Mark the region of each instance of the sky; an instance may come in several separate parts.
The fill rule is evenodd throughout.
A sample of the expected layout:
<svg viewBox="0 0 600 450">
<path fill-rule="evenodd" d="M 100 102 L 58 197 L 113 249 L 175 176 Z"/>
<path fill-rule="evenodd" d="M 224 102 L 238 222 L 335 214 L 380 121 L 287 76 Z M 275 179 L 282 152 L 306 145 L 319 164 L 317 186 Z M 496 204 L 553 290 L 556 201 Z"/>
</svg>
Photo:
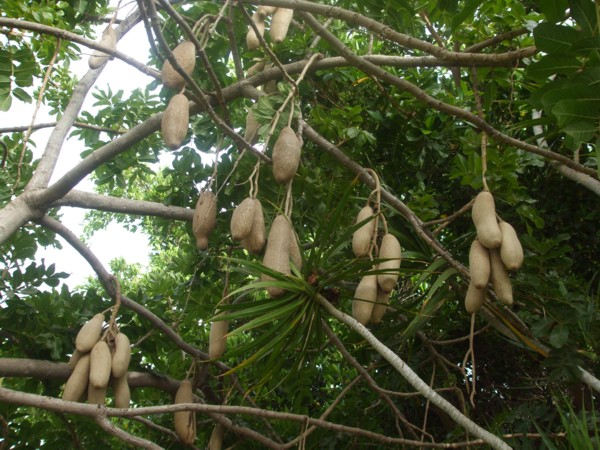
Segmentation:
<svg viewBox="0 0 600 450">
<path fill-rule="evenodd" d="M 87 244 L 108 270 L 110 261 L 118 257 L 123 257 L 129 263 L 138 263 L 145 268 L 149 259 L 148 239 L 142 232 L 130 233 L 118 224 L 112 223 L 107 229 L 95 233 Z M 87 262 L 63 240 L 59 239 L 64 247 L 60 250 L 52 248 L 43 249 L 37 253 L 37 260 L 44 258 L 46 265 L 54 263 L 57 271 L 72 274 L 66 282 L 70 287 L 84 283 L 88 276 L 96 276 Z M 125 94 L 140 86 L 145 86 L 151 79 L 115 58 L 108 62 L 110 70 L 105 69 L 95 85 L 104 90 L 109 83 L 113 91 L 124 90 Z M 139 24 L 118 42 L 118 49 L 143 61 L 148 47 L 146 34 L 143 25 Z M 0 113 L 0 123 L 5 127 L 29 124 L 35 108 L 35 103 L 27 104 L 13 100 L 13 105 L 8 113 Z M 73 166 L 73 155 L 78 155 L 84 150 L 83 143 L 74 138 L 66 142 L 58 162 L 51 183 Z M 59 210 L 62 216 L 61 221 L 77 235 L 82 237 L 84 217 L 87 210 L 79 208 L 63 207 Z M 31 137 L 37 147 L 35 156 L 39 157 L 45 146 L 52 129 L 48 128 L 34 132 Z M 87 61 L 91 50 L 81 46 L 83 52 L 82 59 L 70 66 L 80 79 L 88 69 Z M 93 183 L 86 177 L 75 189 L 93 192 Z M 36 123 L 49 122 L 53 120 L 42 107 L 38 113 Z M 89 94 L 82 109 L 92 111 L 93 97 Z M 120 19 L 124 18 L 131 8 L 125 8 L 118 14 Z M 105 26 L 98 29 L 98 37 Z"/>
</svg>

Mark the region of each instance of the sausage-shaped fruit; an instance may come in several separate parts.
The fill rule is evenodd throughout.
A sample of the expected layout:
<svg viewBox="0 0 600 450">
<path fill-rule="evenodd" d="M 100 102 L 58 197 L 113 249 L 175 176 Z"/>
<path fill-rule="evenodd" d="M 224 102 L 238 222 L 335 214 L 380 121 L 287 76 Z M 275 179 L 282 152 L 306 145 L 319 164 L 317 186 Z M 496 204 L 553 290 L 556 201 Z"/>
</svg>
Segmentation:
<svg viewBox="0 0 600 450">
<path fill-rule="evenodd" d="M 492 249 L 490 252 L 490 278 L 495 292 L 501 302 L 509 306 L 513 304 L 513 298 L 512 285 L 507 271 L 501 259 L 499 249 Z"/>
<path fill-rule="evenodd" d="M 266 231 L 262 206 L 259 200 L 255 199 L 254 218 L 251 232 L 247 237 L 242 240 L 242 244 L 246 250 L 252 253 L 259 254 L 262 250 L 266 242 Z"/>
<path fill-rule="evenodd" d="M 218 422 L 213 429 L 208 445 L 208 450 L 221 450 L 224 437 L 224 431 L 223 426 Z"/>
<path fill-rule="evenodd" d="M 164 143 L 169 149 L 174 150 L 180 147 L 187 134 L 189 123 L 189 106 L 187 97 L 183 94 L 175 94 L 170 100 L 161 120 L 161 131 Z"/>
<path fill-rule="evenodd" d="M 236 241 L 244 239 L 251 233 L 254 222 L 254 216 L 257 200 L 252 198 L 245 198 L 235 209 L 231 218 L 230 227 L 232 239 Z"/>
<path fill-rule="evenodd" d="M 80 357 L 73 371 L 69 377 L 65 385 L 62 398 L 67 401 L 79 401 L 82 396 L 86 391 L 89 379 L 90 363 L 90 356 L 88 352 Z"/>
<path fill-rule="evenodd" d="M 87 392 L 87 402 L 90 404 L 105 404 L 106 400 L 107 386 L 101 387 L 96 387 L 89 384 Z"/>
<path fill-rule="evenodd" d="M 110 350 L 107 343 L 104 341 L 100 341 L 95 344 L 90 353 L 90 375 L 89 377 L 90 385 L 96 388 L 105 388 L 108 384 L 111 372 L 112 364 L 112 359 Z"/>
<path fill-rule="evenodd" d="M 469 266 L 471 282 L 476 288 L 482 289 L 486 287 L 488 283 L 490 275 L 490 261 L 489 250 L 480 243 L 478 239 L 475 239 L 471 245 L 469 253 Z"/>
<path fill-rule="evenodd" d="M 263 260 L 263 265 L 271 269 L 287 275 L 291 274 L 290 263 L 290 243 L 292 236 L 292 229 L 289 220 L 283 215 L 278 215 L 274 220 L 271 226 L 268 237 L 267 244 Z M 278 287 L 271 286 L 266 289 L 271 298 L 280 297 L 285 291 Z M 268 275 L 264 274 L 261 277 L 262 281 L 270 281 L 274 279 Z"/>
<path fill-rule="evenodd" d="M 210 359 L 217 359 L 222 357 L 225 351 L 226 347 L 228 327 L 228 322 L 224 320 L 216 320 L 211 322 L 211 325 L 209 339 L 209 346 L 208 351 Z"/>
<path fill-rule="evenodd" d="M 484 302 L 486 293 L 486 288 L 481 289 L 476 287 L 470 282 L 465 298 L 465 307 L 466 311 L 470 314 L 474 314 L 480 309 Z"/>
<path fill-rule="evenodd" d="M 246 122 L 244 134 L 244 139 L 252 145 L 256 144 L 258 140 L 258 134 L 259 124 L 254 115 L 252 107 L 247 111 Z"/>
<path fill-rule="evenodd" d="M 502 235 L 496 219 L 495 204 L 493 196 L 489 191 L 481 191 L 476 197 L 472 209 L 472 219 L 477 232 L 477 238 L 482 245 L 489 249 L 501 247 Z"/>
<path fill-rule="evenodd" d="M 124 333 L 120 332 L 115 337 L 114 345 L 116 346 L 112 358 L 112 376 L 116 378 L 120 378 L 124 376 L 128 369 L 131 358 L 131 346 L 129 338 Z"/>
<path fill-rule="evenodd" d="M 75 342 L 76 349 L 81 353 L 86 353 L 90 351 L 99 340 L 101 335 L 103 322 L 104 322 L 104 314 L 100 313 L 94 316 L 94 317 L 84 324 L 77 334 Z"/>
<path fill-rule="evenodd" d="M 172 52 L 174 57 L 181 68 L 186 74 L 191 75 L 194 69 L 196 60 L 196 50 L 192 41 L 182 41 Z M 164 63 L 161 70 L 161 78 L 164 86 L 172 89 L 179 90 L 185 85 L 185 80 L 174 68 L 168 59 Z"/>
<path fill-rule="evenodd" d="M 274 179 L 279 183 L 284 184 L 289 182 L 296 174 L 300 162 L 301 148 L 301 144 L 295 133 L 291 127 L 285 126 L 281 131 L 276 142 L 274 143 L 272 158 Z"/>
<path fill-rule="evenodd" d="M 277 8 L 273 15 L 270 25 L 270 33 L 271 39 L 273 43 L 278 43 L 283 41 L 287 35 L 290 23 L 292 19 L 293 13 L 293 9 L 283 8 Z"/>
<path fill-rule="evenodd" d="M 247 46 L 249 50 L 254 50 L 258 49 L 260 45 L 260 41 L 257 35 L 252 26 L 248 26 L 248 31 L 246 39 Z M 252 20 L 256 26 L 261 36 L 264 36 L 265 28 L 265 24 L 264 19 L 256 13 L 252 16 Z"/>
<path fill-rule="evenodd" d="M 387 309 L 391 292 L 386 292 L 379 288 L 377 294 L 376 302 L 373 307 L 370 321 L 374 324 L 379 324 L 381 321 Z"/>
<path fill-rule="evenodd" d="M 302 268 L 302 256 L 298 240 L 296 233 L 292 230 L 292 235 L 290 241 L 290 260 L 300 272 Z"/>
<path fill-rule="evenodd" d="M 77 363 L 82 355 L 76 348 L 70 357 L 69 360 L 67 364 L 70 369 L 74 369 Z"/>
<path fill-rule="evenodd" d="M 380 288 L 385 292 L 391 292 L 396 284 L 399 276 L 398 270 L 401 263 L 401 247 L 399 242 L 395 236 L 388 233 L 383 238 L 379 250 L 379 258 L 388 260 L 379 263 L 378 269 L 387 271 L 387 273 L 381 273 L 377 275 L 377 280 Z"/>
<path fill-rule="evenodd" d="M 367 324 L 371 317 L 374 306 L 377 299 L 378 288 L 377 277 L 376 275 L 368 275 L 363 276 L 356 289 L 354 294 L 354 298 L 352 304 L 352 314 L 355 319 L 363 325 Z"/>
<path fill-rule="evenodd" d="M 360 257 L 368 255 L 369 249 L 375 229 L 375 220 L 374 217 L 365 223 L 353 232 L 352 246 L 355 256 Z M 373 209 L 369 206 L 365 206 L 360 211 L 357 216 L 355 224 L 357 224 L 365 220 L 374 215 Z"/>
<path fill-rule="evenodd" d="M 256 14 L 262 18 L 264 19 L 268 16 L 272 15 L 277 9 L 277 8 L 278 7 L 261 5 L 262 6 L 258 6 Z"/>
<path fill-rule="evenodd" d="M 193 218 L 193 231 L 196 238 L 197 248 L 200 250 L 206 250 L 208 247 L 208 237 L 216 225 L 216 196 L 210 191 L 203 191 L 200 195 L 195 207 L 195 210 Z"/>
<path fill-rule="evenodd" d="M 502 242 L 500 248 L 500 255 L 506 269 L 510 271 L 514 271 L 520 268 L 523 262 L 524 258 L 523 248 L 522 247 L 515 229 L 507 222 L 501 221 L 499 225 L 502 235 Z"/>
<path fill-rule="evenodd" d="M 116 30 L 109 25 L 104 31 L 101 39 L 98 43 L 112 50 L 116 50 L 117 44 L 117 35 Z M 100 50 L 94 50 L 94 51 L 88 60 L 88 64 L 91 70 L 97 69 L 107 62 L 111 55 L 105 53 Z"/>
<path fill-rule="evenodd" d="M 127 374 L 125 373 L 122 377 L 116 378 L 112 378 L 111 383 L 114 396 L 114 406 L 117 408 L 129 408 L 131 399 L 130 389 L 128 383 Z"/>
<path fill-rule="evenodd" d="M 190 445 L 194 443 L 196 436 L 196 428 L 195 411 L 179 411 L 174 413 L 174 420 L 175 430 L 179 438 L 186 444 Z M 193 403 L 193 392 L 192 385 L 190 380 L 183 380 L 180 384 L 175 397 L 175 404 L 189 403 Z"/>
</svg>

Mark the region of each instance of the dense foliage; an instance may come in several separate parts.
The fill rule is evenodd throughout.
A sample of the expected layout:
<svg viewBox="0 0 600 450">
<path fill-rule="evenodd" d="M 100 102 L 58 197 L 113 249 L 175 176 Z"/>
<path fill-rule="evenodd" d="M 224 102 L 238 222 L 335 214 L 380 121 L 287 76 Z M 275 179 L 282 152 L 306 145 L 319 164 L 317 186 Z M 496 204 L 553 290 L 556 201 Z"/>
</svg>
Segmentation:
<svg viewBox="0 0 600 450">
<path fill-rule="evenodd" d="M 48 143 L 37 141 L 30 117 L 23 117 L 23 128 L 0 128 L 0 374 L 3 378 L 0 402 L 3 448 L 81 448 L 142 446 L 185 447 L 172 432 L 173 413 L 109 419 L 125 436 L 97 425 L 86 413 L 45 406 L 42 396 L 60 398 L 76 333 L 86 320 L 116 304 L 115 276 L 123 298 L 116 322 L 134 344 L 131 364 L 132 408 L 172 404 L 178 380 L 193 377 L 199 404 L 232 406 L 225 416 L 215 410 L 197 411 L 197 447 L 206 448 L 216 422 L 225 428 L 225 445 L 240 448 L 416 447 L 418 443 L 493 444 L 458 425 L 450 412 L 419 392 L 353 323 L 340 321 L 325 304 L 350 314 L 355 287 L 374 262 L 353 256 L 351 244 L 356 215 L 375 189 L 375 173 L 381 182 L 381 214 L 404 250 L 399 280 L 382 323 L 366 328 L 462 414 L 515 448 L 591 448 L 599 443 L 594 400 L 598 385 L 600 271 L 600 134 L 600 8 L 595 0 L 407 0 L 325 1 L 267 0 L 259 3 L 295 7 L 294 20 L 283 43 L 271 43 L 268 31 L 259 49 L 247 50 L 246 32 L 257 1 L 157 1 L 138 0 L 117 10 L 105 0 L 5 2 L 0 13 L 0 110 L 9 115 L 18 101 L 38 105 L 56 119 Z M 514 297 L 512 308 L 499 303 L 492 290 L 472 323 L 463 306 L 469 280 L 468 253 L 476 232 L 470 217 L 471 200 L 484 188 L 494 194 L 498 216 L 515 227 L 525 251 L 524 266 L 511 275 Z M 303 268 L 283 277 L 261 265 L 262 256 L 249 253 L 229 237 L 232 210 L 253 191 L 264 205 L 267 227 L 282 210 L 290 216 L 302 250 Z M 60 220 L 67 207 L 87 207 L 86 236 L 115 221 L 149 236 L 152 262 L 145 272 L 121 259 L 104 268 Z M 115 54 L 130 65 L 114 79 L 144 73 L 154 80 L 131 92 L 93 85 L 101 71 L 110 72 L 113 61 L 77 80 L 70 67 L 88 56 L 109 21 L 122 37 L 134 26 L 147 28 L 149 54 Z M 162 86 L 159 72 L 169 52 L 190 33 L 197 39 L 197 64 L 185 91 L 192 104 L 189 130 L 181 148 L 168 151 L 159 132 L 161 115 L 175 91 Z M 273 142 L 289 120 L 303 142 L 300 168 L 291 185 L 277 184 L 270 168 Z M 43 247 L 65 245 L 58 235 L 85 254 L 99 278 L 77 287 L 37 252 Z M 217 194 L 218 217 L 206 251 L 197 251 L 191 221 L 198 194 L 209 187 Z M 211 322 L 226 315 L 230 331 L 224 356 L 216 362 L 207 358 Z M 72 171 L 49 183 L 56 161 L 66 141 L 77 142 L 81 157 L 72 156 Z M 242 139 L 250 107 L 259 123 L 259 142 L 252 148 Z M 272 275 L 287 293 L 273 300 L 266 293 L 260 275 Z M 75 191 L 76 184 L 89 175 L 97 194 Z M 264 59 L 273 66 L 246 78 L 250 66 Z M 8 399 L 12 390 L 39 396 Z M 81 108 L 85 96 L 94 98 L 93 107 Z M 44 372 L 40 362 L 59 362 Z"/>
</svg>

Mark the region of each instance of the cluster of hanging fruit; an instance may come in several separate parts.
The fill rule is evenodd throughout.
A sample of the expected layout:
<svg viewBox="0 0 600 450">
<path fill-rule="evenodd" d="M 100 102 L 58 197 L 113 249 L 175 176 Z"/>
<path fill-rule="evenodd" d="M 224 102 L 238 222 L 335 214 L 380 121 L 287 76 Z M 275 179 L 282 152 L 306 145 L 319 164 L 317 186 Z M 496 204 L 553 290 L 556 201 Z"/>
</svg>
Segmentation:
<svg viewBox="0 0 600 450">
<path fill-rule="evenodd" d="M 356 218 L 356 225 L 361 225 L 353 232 L 352 243 L 352 248 L 356 257 L 367 257 L 373 260 L 373 253 L 377 255 L 378 262 L 373 265 L 374 274 L 367 274 L 362 277 L 355 291 L 352 306 L 352 315 L 359 322 L 364 325 L 368 323 L 376 324 L 380 323 L 387 309 L 390 297 L 399 277 L 399 270 L 401 263 L 401 246 L 397 238 L 392 234 L 388 232 L 387 223 L 380 209 L 380 190 L 378 178 L 374 171 L 368 170 L 377 181 L 377 187 L 367 200 L 367 204 L 361 209 Z M 379 218 L 383 224 L 383 237 L 378 241 L 378 230 Z M 373 207 L 371 203 L 372 195 L 376 198 Z"/>
<path fill-rule="evenodd" d="M 103 335 L 104 314 L 99 313 L 83 325 L 76 336 L 75 345 L 76 349 L 71 356 L 68 365 L 73 370 L 65 385 L 62 398 L 69 401 L 82 401 L 87 393 L 87 401 L 91 404 L 105 404 L 108 387 L 112 387 L 114 398 L 114 406 L 118 408 L 128 408 L 130 403 L 130 391 L 127 379 L 127 373 L 131 357 L 130 341 L 126 335 L 110 325 Z"/>
<path fill-rule="evenodd" d="M 512 284 L 509 275 L 509 271 L 514 271 L 521 267 L 524 257 L 523 249 L 516 232 L 510 224 L 498 218 L 496 211 L 494 197 L 489 191 L 482 191 L 476 197 L 472 209 L 472 219 L 476 229 L 477 235 L 471 245 L 469 255 L 470 281 L 465 300 L 465 309 L 470 314 L 476 313 L 484 303 L 488 284 L 491 280 L 492 286 L 499 300 L 506 305 L 510 306 L 513 302 Z"/>
</svg>

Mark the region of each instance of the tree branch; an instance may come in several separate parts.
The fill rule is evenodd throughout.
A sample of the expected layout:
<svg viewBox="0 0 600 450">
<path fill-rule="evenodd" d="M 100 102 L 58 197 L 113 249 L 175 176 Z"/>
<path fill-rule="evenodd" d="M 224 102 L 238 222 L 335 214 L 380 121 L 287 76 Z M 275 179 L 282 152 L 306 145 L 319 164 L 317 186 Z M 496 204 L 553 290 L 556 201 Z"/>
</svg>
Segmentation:
<svg viewBox="0 0 600 450">
<path fill-rule="evenodd" d="M 466 443 L 452 444 L 424 442 L 386 436 L 363 429 L 343 425 L 309 417 L 304 415 L 240 406 L 214 405 L 194 403 L 187 403 L 124 409 L 120 409 L 60 400 L 55 398 L 20 392 L 0 387 L 0 401 L 5 403 L 39 408 L 47 410 L 96 418 L 100 416 L 109 417 L 131 417 L 170 413 L 181 411 L 194 411 L 205 413 L 246 415 L 277 420 L 284 420 L 304 424 L 314 425 L 327 430 L 350 435 L 363 437 L 379 443 L 394 445 L 417 446 L 427 448 L 453 448 L 464 447 Z M 505 443 L 503 449 L 511 449 Z M 282 448 L 277 445 L 269 448 Z M 495 439 L 499 440 L 496 436 L 492 435 Z"/>
<path fill-rule="evenodd" d="M 0 128 L 0 134 L 2 134 L 27 131 L 29 128 L 33 131 L 45 128 L 50 128 L 56 126 L 58 122 L 49 122 L 45 123 L 38 123 L 31 126 L 19 126 Z M 117 130 L 106 127 L 98 126 L 90 124 L 79 122 L 75 122 L 72 124 L 76 127 L 94 130 L 95 131 L 117 134 L 123 134 L 127 131 L 121 130 Z"/>
<path fill-rule="evenodd" d="M 58 207 L 66 206 L 97 210 L 109 212 L 118 213 L 160 217 L 168 219 L 192 222 L 194 212 L 192 209 L 166 205 L 154 202 L 115 197 L 75 190 L 72 190 L 62 198 L 51 204 Z"/>
<path fill-rule="evenodd" d="M 299 12 L 308 25 L 354 66 L 368 75 L 374 76 L 413 95 L 416 99 L 437 110 L 467 121 L 480 129 L 498 141 L 507 145 L 557 161 L 576 171 L 593 176 L 597 175 L 596 171 L 581 165 L 562 155 L 524 142 L 504 134 L 473 113 L 443 102 L 431 96 L 421 89 L 406 80 L 395 76 L 357 55 L 318 22 L 311 14 L 304 12 Z"/>
<path fill-rule="evenodd" d="M 161 450 L 163 448 L 145 439 L 134 436 L 117 427 L 106 417 L 102 415 L 97 415 L 95 418 L 96 423 L 104 430 L 120 439 L 124 442 L 128 444 L 152 450 Z"/>
<path fill-rule="evenodd" d="M 56 36 L 66 40 L 80 44 L 92 49 L 101 51 L 117 58 L 141 72 L 155 79 L 160 79 L 160 72 L 132 58 L 126 54 L 89 39 L 84 38 L 77 34 L 61 29 L 37 23 L 16 19 L 0 17 L 0 26 L 31 31 L 38 33 Z M 134 13 L 127 18 L 117 29 L 118 36 L 121 37 L 135 25 L 140 18 L 138 13 Z M 102 70 L 92 70 L 99 75 Z"/>
<path fill-rule="evenodd" d="M 337 309 L 322 296 L 320 294 L 316 294 L 315 298 L 322 307 L 331 315 L 348 326 L 359 334 L 382 356 L 418 391 L 426 398 L 445 412 L 458 424 L 462 426 L 468 432 L 482 439 L 493 448 L 507 450 L 511 448 L 499 438 L 478 425 L 472 421 L 436 392 L 426 383 L 397 355 L 376 338 L 368 329 L 353 318 Z"/>
<path fill-rule="evenodd" d="M 505 61 L 514 61 L 520 59 L 525 55 L 529 55 L 536 50 L 532 47 L 501 54 L 485 54 L 458 52 L 450 51 L 427 42 L 398 32 L 387 26 L 353 11 L 346 10 L 342 8 L 301 0 L 242 0 L 242 3 L 271 5 L 280 7 L 291 8 L 299 12 L 302 17 L 306 19 L 306 13 L 313 13 L 342 20 L 362 27 L 386 39 L 396 43 L 408 49 L 420 50 L 441 60 L 454 61 L 462 65 L 467 65 L 476 60 L 492 62 Z"/>
</svg>

